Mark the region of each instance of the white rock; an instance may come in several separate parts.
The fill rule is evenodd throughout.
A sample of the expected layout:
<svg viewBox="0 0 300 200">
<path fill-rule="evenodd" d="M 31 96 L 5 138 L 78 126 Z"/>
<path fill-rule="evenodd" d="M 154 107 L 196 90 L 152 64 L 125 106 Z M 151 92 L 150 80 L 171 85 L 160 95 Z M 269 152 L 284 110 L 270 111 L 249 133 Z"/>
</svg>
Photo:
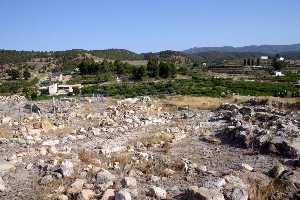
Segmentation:
<svg viewBox="0 0 300 200">
<path fill-rule="evenodd" d="M 67 177 L 71 177 L 73 175 L 74 171 L 73 167 L 74 169 L 73 163 L 69 160 L 64 160 L 62 163 L 60 168 L 61 168 L 63 176 Z"/>
<path fill-rule="evenodd" d="M 76 179 L 74 183 L 71 184 L 71 188 L 69 189 L 69 193 L 78 193 L 82 190 L 83 186 L 86 182 L 86 180 L 84 179 Z"/>
<path fill-rule="evenodd" d="M 7 116 L 8 117 L 4 117 L 1 122 L 4 124 L 8 124 L 11 120 L 12 122 L 12 118 Z"/>
<path fill-rule="evenodd" d="M 166 199 L 167 197 L 167 192 L 163 189 L 155 186 L 151 186 L 150 190 L 150 194 L 154 197 L 158 198 L 159 199 Z"/>
<path fill-rule="evenodd" d="M 203 183 L 203 187 L 208 188 L 219 188 L 223 187 L 226 183 L 225 179 L 224 178 L 214 177 L 215 178 L 211 178 L 206 181 Z"/>
<path fill-rule="evenodd" d="M 29 163 L 26 167 L 27 170 L 29 170 L 33 168 L 33 164 L 31 163 Z"/>
<path fill-rule="evenodd" d="M 92 190 L 88 189 L 83 189 L 81 192 L 82 199 L 85 200 L 90 200 L 95 194 L 96 193 Z"/>
<path fill-rule="evenodd" d="M 103 169 L 102 171 L 98 172 L 96 178 L 96 182 L 99 184 L 104 184 L 108 182 L 113 181 L 115 178 L 115 176 L 108 171 Z"/>
<path fill-rule="evenodd" d="M 107 189 L 104 193 L 101 199 L 102 200 L 113 200 L 115 196 L 115 190 L 113 189 Z"/>
<path fill-rule="evenodd" d="M 43 156 L 47 155 L 47 148 L 43 147 L 41 147 L 39 151 L 41 153 L 39 154 Z"/>
<path fill-rule="evenodd" d="M 131 177 L 125 177 L 122 181 L 122 183 L 123 187 L 130 188 L 136 188 L 137 186 L 137 182 L 135 178 Z"/>
<path fill-rule="evenodd" d="M 68 200 L 68 196 L 64 195 L 59 195 L 58 198 L 58 200 Z"/>
<path fill-rule="evenodd" d="M 59 140 L 47 140 L 43 142 L 42 145 L 45 146 L 54 146 L 59 144 Z"/>
<path fill-rule="evenodd" d="M 249 171 L 253 171 L 254 170 L 253 167 L 252 167 L 249 165 L 244 163 L 240 166 L 243 166 L 241 167 Z"/>
<path fill-rule="evenodd" d="M 196 169 L 199 171 L 206 172 L 207 172 L 207 167 L 204 165 L 200 165 L 199 167 L 198 165 Z"/>
<path fill-rule="evenodd" d="M 231 200 L 248 200 L 249 195 L 248 194 L 247 190 L 243 188 L 234 188 L 230 196 L 231 198 Z"/>
<path fill-rule="evenodd" d="M 13 171 L 16 169 L 15 165 L 12 164 L 6 161 L 2 160 L 0 160 L 0 173 L 4 173 L 8 172 Z"/>
<path fill-rule="evenodd" d="M 48 148 L 49 152 L 53 154 L 56 154 L 58 152 L 55 146 L 50 146 L 50 148 Z"/>
<path fill-rule="evenodd" d="M 31 135 L 40 135 L 41 134 L 41 130 L 39 129 L 30 129 L 32 130 L 28 130 L 28 134 Z"/>
<path fill-rule="evenodd" d="M 6 188 L 5 183 L 2 178 L 1 176 L 0 178 L 0 192 L 2 192 L 6 191 Z"/>
<path fill-rule="evenodd" d="M 124 189 L 120 190 L 120 191 L 116 193 L 115 198 L 115 200 L 131 200 L 131 194 L 125 189 Z"/>
<path fill-rule="evenodd" d="M 151 176 L 150 178 L 152 182 L 159 182 L 160 181 L 160 177 L 152 175 Z"/>
<path fill-rule="evenodd" d="M 224 196 L 223 195 L 219 190 L 215 189 L 209 189 L 202 187 L 198 188 L 197 186 L 191 186 L 193 187 L 189 187 L 186 198 L 189 199 L 213 200 L 225 200 Z"/>
<path fill-rule="evenodd" d="M 80 133 L 85 134 L 88 132 L 83 128 L 82 127 L 79 131 Z"/>
</svg>

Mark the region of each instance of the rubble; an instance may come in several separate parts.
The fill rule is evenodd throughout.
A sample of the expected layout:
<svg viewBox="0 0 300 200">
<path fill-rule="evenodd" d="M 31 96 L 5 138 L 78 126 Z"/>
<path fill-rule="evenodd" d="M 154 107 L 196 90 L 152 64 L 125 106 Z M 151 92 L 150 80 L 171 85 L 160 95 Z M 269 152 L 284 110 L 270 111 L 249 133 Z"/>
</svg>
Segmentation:
<svg viewBox="0 0 300 200">
<path fill-rule="evenodd" d="M 50 101 L 35 102 L 40 114 L 23 107 L 32 103 L 25 101 L 16 101 L 11 111 L 1 115 L 0 133 L 3 129 L 10 135 L 0 134 L 0 176 L 0 198 L 11 199 L 20 194 L 25 193 L 32 195 L 39 194 L 42 187 L 47 198 L 89 200 L 100 199 L 104 200 L 117 199 L 176 199 L 180 197 L 187 199 L 207 199 L 256 200 L 252 195 L 255 183 L 259 183 L 266 188 L 275 181 L 289 184 L 288 190 L 277 189 L 269 195 L 270 199 L 276 195 L 293 198 L 297 193 L 296 189 L 300 179 L 299 168 L 299 113 L 272 107 L 262 104 L 256 105 L 254 101 L 243 104 L 224 104 L 214 111 L 195 109 L 175 109 L 164 104 L 154 98 L 141 97 L 130 99 L 120 100 L 115 103 L 107 104 L 88 98 L 54 102 Z M 29 199 L 20 196 L 19 199 Z"/>
<path fill-rule="evenodd" d="M 267 107 L 266 105 L 258 107 L 254 106 L 249 106 L 249 102 L 244 105 L 246 106 L 242 106 L 226 104 L 217 109 L 216 115 L 212 120 L 226 120 L 228 125 L 218 135 L 225 143 L 229 143 L 235 146 L 245 148 L 254 148 L 263 153 L 275 154 L 283 157 L 292 158 L 299 156 L 300 150 L 299 119 L 296 113 L 289 111 L 285 111 L 274 108 Z M 251 105 L 255 104 L 253 101 Z"/>
</svg>

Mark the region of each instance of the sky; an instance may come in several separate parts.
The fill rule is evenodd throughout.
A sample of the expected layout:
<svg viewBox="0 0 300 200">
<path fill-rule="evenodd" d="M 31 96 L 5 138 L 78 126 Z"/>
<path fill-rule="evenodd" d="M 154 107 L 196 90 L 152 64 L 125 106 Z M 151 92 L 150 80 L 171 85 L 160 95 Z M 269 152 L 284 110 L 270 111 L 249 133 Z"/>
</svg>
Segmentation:
<svg viewBox="0 0 300 200">
<path fill-rule="evenodd" d="M 97 49 L 118 48 L 127 49 L 137 52 L 153 52 L 170 49 L 175 50 L 184 50 L 192 47 L 221 46 L 236 46 L 270 44 L 287 44 L 300 43 L 300 0 L 295 0 L 0 0 L 0 49 L 31 50 L 43 50 L 90 49 Z"/>
</svg>

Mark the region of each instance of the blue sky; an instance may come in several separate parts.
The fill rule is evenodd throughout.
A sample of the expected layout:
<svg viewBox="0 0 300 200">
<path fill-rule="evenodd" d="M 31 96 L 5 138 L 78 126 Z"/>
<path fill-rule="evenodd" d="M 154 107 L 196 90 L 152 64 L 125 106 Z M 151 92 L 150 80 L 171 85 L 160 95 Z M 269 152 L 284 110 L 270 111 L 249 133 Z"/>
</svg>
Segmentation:
<svg viewBox="0 0 300 200">
<path fill-rule="evenodd" d="M 169 49 L 182 50 L 196 46 L 222 46 L 227 45 L 240 46 L 254 44 L 288 44 L 300 42 L 300 0 L 294 0 L 0 0 L 0 49 L 35 50 L 62 50 L 76 48 L 91 49 L 124 48 L 138 52 L 156 51 Z"/>
</svg>

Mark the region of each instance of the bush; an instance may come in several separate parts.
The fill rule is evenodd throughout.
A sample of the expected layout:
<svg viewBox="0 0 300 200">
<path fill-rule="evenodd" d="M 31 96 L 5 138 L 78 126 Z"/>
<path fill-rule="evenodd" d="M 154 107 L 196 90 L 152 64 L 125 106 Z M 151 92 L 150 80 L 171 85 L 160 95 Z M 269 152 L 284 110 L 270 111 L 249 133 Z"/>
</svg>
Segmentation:
<svg viewBox="0 0 300 200">
<path fill-rule="evenodd" d="M 139 66 L 141 67 L 136 67 L 133 69 L 132 76 L 133 80 L 142 80 L 146 75 L 146 70 L 145 66 Z"/>
</svg>

